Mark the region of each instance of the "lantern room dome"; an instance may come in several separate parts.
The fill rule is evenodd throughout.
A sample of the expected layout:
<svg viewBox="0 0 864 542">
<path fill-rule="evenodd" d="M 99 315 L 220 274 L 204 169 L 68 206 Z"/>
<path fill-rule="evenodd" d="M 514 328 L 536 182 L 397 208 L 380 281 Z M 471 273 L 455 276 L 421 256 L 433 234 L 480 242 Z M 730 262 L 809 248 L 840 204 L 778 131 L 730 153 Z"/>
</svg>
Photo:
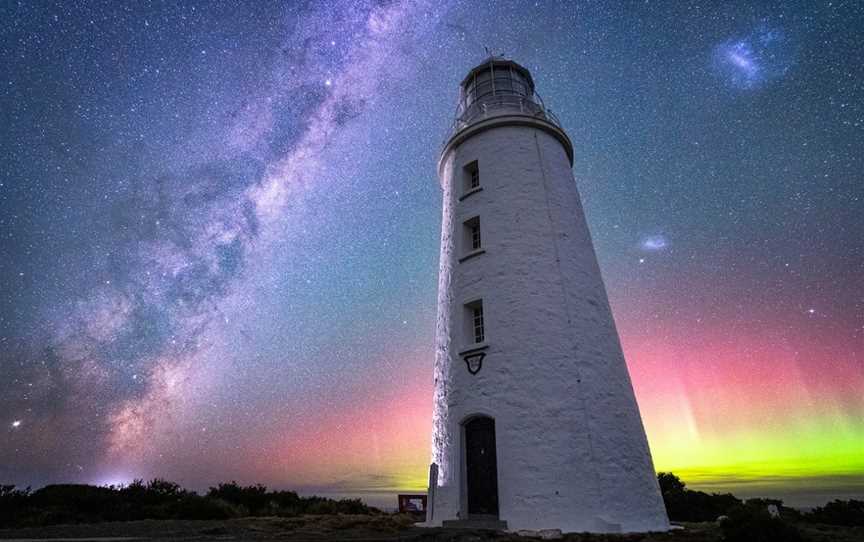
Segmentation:
<svg viewBox="0 0 864 542">
<path fill-rule="evenodd" d="M 501 96 L 520 96 L 532 99 L 534 92 L 534 83 L 530 73 L 526 68 L 511 60 L 501 57 L 491 56 L 468 72 L 461 84 L 461 100 L 465 107 L 469 107 L 474 103 L 488 97 Z"/>
<path fill-rule="evenodd" d="M 441 156 L 442 160 L 452 146 L 456 145 L 471 134 L 498 126 L 518 124 L 523 125 L 529 124 L 549 132 L 561 142 L 572 165 L 573 157 L 572 145 L 555 114 L 545 106 L 541 97 L 536 91 L 534 81 L 528 69 L 512 60 L 497 56 L 490 56 L 469 71 L 460 84 L 459 100 L 453 122 L 445 138 Z"/>
</svg>

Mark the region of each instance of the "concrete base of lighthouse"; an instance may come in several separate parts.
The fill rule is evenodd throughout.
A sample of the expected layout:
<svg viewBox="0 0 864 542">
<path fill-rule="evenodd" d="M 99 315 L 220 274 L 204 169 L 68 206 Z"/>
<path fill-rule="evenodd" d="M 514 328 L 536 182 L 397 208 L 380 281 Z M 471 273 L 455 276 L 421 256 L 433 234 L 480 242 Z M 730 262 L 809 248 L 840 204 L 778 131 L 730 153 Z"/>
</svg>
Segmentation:
<svg viewBox="0 0 864 542">
<path fill-rule="evenodd" d="M 457 463 L 451 465 L 453 477 L 442 484 L 430 487 L 427 520 L 420 526 L 469 529 L 489 529 L 512 531 L 545 531 L 609 533 L 664 531 L 670 528 L 652 478 L 634 484 L 633 472 L 645 469 L 627 466 L 628 460 L 620 457 L 609 458 L 622 470 L 616 478 L 609 469 L 601 476 L 606 479 L 598 484 L 598 473 L 591 468 L 588 439 L 585 434 L 582 442 L 574 441 L 570 443 L 571 454 L 562 454 L 558 451 L 566 436 L 552 431 L 549 423 L 549 440 L 528 445 L 525 431 L 516 420 L 498 419 L 496 426 L 499 486 L 498 490 L 499 510 L 495 516 L 473 515 L 467 507 L 467 464 L 458 462 L 465 457 L 464 442 L 454 442 L 453 452 Z M 464 435 L 462 428 L 457 428 L 451 434 Z M 486 410 L 473 407 L 470 411 Z"/>
</svg>

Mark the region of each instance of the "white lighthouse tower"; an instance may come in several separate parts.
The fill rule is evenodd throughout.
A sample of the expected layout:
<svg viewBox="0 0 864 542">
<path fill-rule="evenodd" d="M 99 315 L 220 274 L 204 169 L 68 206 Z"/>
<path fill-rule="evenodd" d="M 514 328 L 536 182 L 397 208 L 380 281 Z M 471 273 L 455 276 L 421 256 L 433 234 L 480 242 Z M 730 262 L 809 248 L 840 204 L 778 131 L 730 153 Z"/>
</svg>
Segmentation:
<svg viewBox="0 0 864 542">
<path fill-rule="evenodd" d="M 469 72 L 460 87 L 460 103 L 454 130 L 443 148 L 438 167 L 443 196 L 432 450 L 427 525 L 482 526 L 512 529 L 612 532 L 667 530 L 668 522 L 637 405 L 572 172 L 573 147 L 565 132 L 537 96 L 529 70 L 512 61 L 492 56 Z"/>
</svg>

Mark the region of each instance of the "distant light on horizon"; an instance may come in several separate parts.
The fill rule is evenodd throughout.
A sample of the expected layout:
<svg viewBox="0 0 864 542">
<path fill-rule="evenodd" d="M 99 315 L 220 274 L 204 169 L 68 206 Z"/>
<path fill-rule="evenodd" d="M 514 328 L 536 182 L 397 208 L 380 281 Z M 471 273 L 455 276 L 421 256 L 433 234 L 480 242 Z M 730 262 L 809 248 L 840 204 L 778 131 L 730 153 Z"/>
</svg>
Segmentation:
<svg viewBox="0 0 864 542">
<path fill-rule="evenodd" d="M 98 487 L 108 487 L 113 486 L 118 488 L 127 486 L 134 481 L 135 477 L 122 474 L 115 475 L 112 475 L 99 479 L 94 482 Z"/>
</svg>

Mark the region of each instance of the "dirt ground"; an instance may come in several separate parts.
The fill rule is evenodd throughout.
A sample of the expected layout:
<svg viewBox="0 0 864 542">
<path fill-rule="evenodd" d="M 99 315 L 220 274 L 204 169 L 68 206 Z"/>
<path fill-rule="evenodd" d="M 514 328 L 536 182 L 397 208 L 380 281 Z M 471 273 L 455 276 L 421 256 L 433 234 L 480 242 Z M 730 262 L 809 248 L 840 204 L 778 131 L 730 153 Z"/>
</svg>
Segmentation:
<svg viewBox="0 0 864 542">
<path fill-rule="evenodd" d="M 372 516 L 304 516 L 293 518 L 248 518 L 219 521 L 148 520 L 144 521 L 75 525 L 61 525 L 44 527 L 0 530 L 0 539 L 5 541 L 68 540 L 98 542 L 122 542 L 134 540 L 208 542 L 251 541 L 256 542 L 383 541 L 452 542 L 532 542 L 541 539 L 514 534 L 483 531 L 428 529 L 414 527 L 415 517 L 395 514 Z M 721 542 L 720 532 L 714 523 L 684 524 L 684 529 L 661 533 L 614 535 L 567 534 L 562 539 L 569 542 Z M 864 528 L 845 528 L 816 525 L 800 525 L 805 535 L 814 542 L 864 542 Z"/>
</svg>

